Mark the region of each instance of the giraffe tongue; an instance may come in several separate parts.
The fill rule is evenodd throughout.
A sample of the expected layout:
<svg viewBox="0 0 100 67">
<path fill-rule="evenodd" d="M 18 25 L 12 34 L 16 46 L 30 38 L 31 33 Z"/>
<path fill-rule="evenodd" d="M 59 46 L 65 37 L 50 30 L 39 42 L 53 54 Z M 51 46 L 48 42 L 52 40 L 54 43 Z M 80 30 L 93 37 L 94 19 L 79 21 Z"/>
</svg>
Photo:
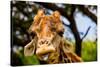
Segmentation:
<svg viewBox="0 0 100 67">
<path fill-rule="evenodd" d="M 45 54 L 47 55 L 42 56 L 44 61 L 46 61 L 48 59 L 49 55 L 50 54 Z"/>
</svg>

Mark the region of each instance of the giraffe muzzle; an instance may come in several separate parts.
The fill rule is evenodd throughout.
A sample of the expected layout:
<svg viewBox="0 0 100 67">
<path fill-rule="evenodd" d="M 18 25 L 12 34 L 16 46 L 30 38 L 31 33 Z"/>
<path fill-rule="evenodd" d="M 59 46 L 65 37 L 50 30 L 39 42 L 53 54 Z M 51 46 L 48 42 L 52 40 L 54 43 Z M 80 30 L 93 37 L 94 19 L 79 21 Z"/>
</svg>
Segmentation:
<svg viewBox="0 0 100 67">
<path fill-rule="evenodd" d="M 43 40 L 39 42 L 38 43 L 38 44 L 36 52 L 37 55 L 44 55 L 48 53 L 54 52 L 55 50 L 54 45 L 53 47 L 52 43 L 47 40 Z"/>
</svg>

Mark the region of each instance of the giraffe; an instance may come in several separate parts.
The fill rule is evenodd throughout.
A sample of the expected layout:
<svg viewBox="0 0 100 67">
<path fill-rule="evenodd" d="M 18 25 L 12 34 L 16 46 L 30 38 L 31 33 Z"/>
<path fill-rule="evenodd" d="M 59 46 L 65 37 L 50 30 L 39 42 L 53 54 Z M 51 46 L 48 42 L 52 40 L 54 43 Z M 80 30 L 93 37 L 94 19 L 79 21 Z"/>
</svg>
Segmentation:
<svg viewBox="0 0 100 67">
<path fill-rule="evenodd" d="M 32 24 L 29 29 L 29 30 L 30 33 L 34 33 L 35 34 L 33 39 L 32 39 L 30 43 L 27 44 L 24 48 L 24 52 L 25 56 L 32 56 L 34 54 L 37 56 L 40 61 L 44 61 L 48 64 L 66 63 L 78 62 L 82 62 L 82 59 L 74 53 L 73 48 L 73 44 L 66 39 L 64 39 L 63 35 L 62 37 L 64 30 L 64 28 L 62 23 L 60 19 L 60 15 L 61 16 L 59 12 L 58 11 L 54 11 L 51 15 L 45 15 L 45 14 L 44 10 L 40 9 L 39 11 L 38 9 L 37 15 L 35 15 L 34 19 L 32 20 L 34 20 Z"/>
</svg>

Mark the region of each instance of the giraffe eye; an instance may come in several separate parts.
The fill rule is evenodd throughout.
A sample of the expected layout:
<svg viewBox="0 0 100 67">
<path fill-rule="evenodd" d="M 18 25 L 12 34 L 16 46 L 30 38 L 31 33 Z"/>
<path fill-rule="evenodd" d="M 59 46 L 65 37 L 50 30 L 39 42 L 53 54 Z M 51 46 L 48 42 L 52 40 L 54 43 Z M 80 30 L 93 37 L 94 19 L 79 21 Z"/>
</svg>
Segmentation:
<svg viewBox="0 0 100 67">
<path fill-rule="evenodd" d="M 31 38 L 34 38 L 36 34 L 34 33 L 36 32 L 32 32 L 29 34 L 33 37 Z"/>
<path fill-rule="evenodd" d="M 49 42 L 48 47 L 50 44 Z"/>
<path fill-rule="evenodd" d="M 63 36 L 63 32 L 59 32 L 58 34 L 62 37 Z"/>
</svg>

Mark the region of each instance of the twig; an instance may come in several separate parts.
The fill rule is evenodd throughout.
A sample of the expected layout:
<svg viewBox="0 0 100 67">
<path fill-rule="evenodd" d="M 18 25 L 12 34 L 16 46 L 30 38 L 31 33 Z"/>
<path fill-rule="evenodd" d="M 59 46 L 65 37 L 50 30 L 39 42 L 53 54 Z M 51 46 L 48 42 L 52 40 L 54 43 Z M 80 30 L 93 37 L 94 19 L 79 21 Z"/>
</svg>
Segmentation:
<svg viewBox="0 0 100 67">
<path fill-rule="evenodd" d="M 89 26 L 86 32 L 82 38 L 82 40 L 85 38 L 89 31 L 91 27 L 92 26 Z"/>
</svg>

